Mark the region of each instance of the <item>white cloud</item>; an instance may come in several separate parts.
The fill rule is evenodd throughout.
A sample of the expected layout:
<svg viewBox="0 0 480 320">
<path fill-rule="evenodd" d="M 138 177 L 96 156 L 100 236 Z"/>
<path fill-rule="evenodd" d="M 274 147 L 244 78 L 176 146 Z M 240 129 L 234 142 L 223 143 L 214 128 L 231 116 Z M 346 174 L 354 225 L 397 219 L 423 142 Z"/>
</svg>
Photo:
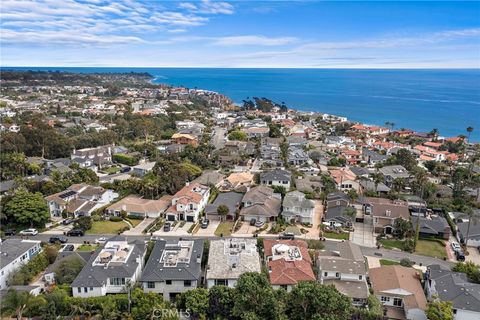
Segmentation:
<svg viewBox="0 0 480 320">
<path fill-rule="evenodd" d="M 185 2 L 181 7 L 199 10 L 186 12 L 169 3 L 170 9 L 157 2 L 143 2 L 136 0 L 105 0 L 101 1 L 59 0 L 3 0 L 0 15 L 0 25 L 5 35 L 1 40 L 1 44 L 16 43 L 26 43 L 43 45 L 63 43 L 70 45 L 103 44 L 122 44 L 129 43 L 123 39 L 131 39 L 135 42 L 149 42 L 152 36 L 162 37 L 170 33 L 184 32 L 189 28 L 200 26 L 206 24 L 212 14 L 231 14 L 233 7 L 226 3 L 205 1 L 200 3 L 198 8 Z M 165 32 L 165 34 L 158 33 L 154 31 Z"/>
<path fill-rule="evenodd" d="M 235 36 L 215 38 L 212 43 L 216 45 L 227 46 L 238 46 L 247 45 L 270 46 L 277 46 L 290 44 L 294 43 L 298 41 L 298 39 L 291 37 L 268 37 L 256 35 L 247 35 L 243 36 Z"/>
</svg>

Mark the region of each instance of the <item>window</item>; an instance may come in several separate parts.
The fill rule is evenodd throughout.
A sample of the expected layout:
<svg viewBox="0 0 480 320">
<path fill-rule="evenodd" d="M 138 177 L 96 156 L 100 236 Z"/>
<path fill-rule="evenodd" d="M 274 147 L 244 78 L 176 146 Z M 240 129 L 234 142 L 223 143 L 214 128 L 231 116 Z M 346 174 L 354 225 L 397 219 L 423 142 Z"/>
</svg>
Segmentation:
<svg viewBox="0 0 480 320">
<path fill-rule="evenodd" d="M 155 282 L 147 282 L 147 288 L 151 288 L 149 289 L 155 288 Z"/>
<path fill-rule="evenodd" d="M 402 299 L 398 298 L 394 298 L 393 300 L 393 304 L 394 306 L 401 307 L 402 305 Z"/>
<path fill-rule="evenodd" d="M 90 287 L 90 291 L 93 291 L 93 287 Z"/>
<path fill-rule="evenodd" d="M 288 286 L 286 285 L 280 285 L 280 288 L 286 290 L 288 289 Z"/>
<path fill-rule="evenodd" d="M 191 287 L 191 280 L 184 280 L 184 287 Z"/>
<path fill-rule="evenodd" d="M 125 285 L 125 278 L 110 278 L 110 285 L 116 286 Z"/>
<path fill-rule="evenodd" d="M 359 275 L 359 280 L 362 280 L 363 276 L 362 278 L 362 275 Z"/>
<path fill-rule="evenodd" d="M 390 301 L 390 297 L 382 296 L 381 297 L 381 302 L 389 302 Z"/>
<path fill-rule="evenodd" d="M 80 293 L 81 293 L 81 288 L 79 287 L 77 287 L 77 292 Z"/>
<path fill-rule="evenodd" d="M 328 276 L 328 272 L 324 272 L 324 276 L 327 277 Z"/>
<path fill-rule="evenodd" d="M 86 287 L 84 287 L 84 293 L 87 293 L 88 292 L 88 288 Z"/>
<path fill-rule="evenodd" d="M 228 285 L 228 281 L 225 279 L 216 279 L 215 281 L 215 285 L 226 285 L 224 286 Z"/>
<path fill-rule="evenodd" d="M 338 278 L 340 277 L 340 273 L 337 272 L 336 275 L 337 279 Z"/>
<path fill-rule="evenodd" d="M 167 280 L 165 281 L 166 285 L 171 285 L 172 284 L 172 280 Z"/>
</svg>

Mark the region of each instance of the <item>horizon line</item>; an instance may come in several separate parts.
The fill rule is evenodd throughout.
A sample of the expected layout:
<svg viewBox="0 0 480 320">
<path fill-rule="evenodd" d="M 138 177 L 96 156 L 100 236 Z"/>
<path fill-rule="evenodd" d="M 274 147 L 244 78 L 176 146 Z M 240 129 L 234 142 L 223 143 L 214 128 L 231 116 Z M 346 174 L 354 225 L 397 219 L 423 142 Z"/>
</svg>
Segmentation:
<svg viewBox="0 0 480 320">
<path fill-rule="evenodd" d="M 440 68 L 436 67 L 421 67 L 417 68 L 413 67 L 408 68 L 396 67 L 252 67 L 224 67 L 202 66 L 40 66 L 27 65 L 23 66 L 0 66 L 0 69 L 5 68 L 125 68 L 123 69 L 134 68 L 144 69 L 151 68 L 174 69 L 303 69 L 348 70 L 354 69 L 359 70 L 480 70 L 480 67 L 444 67 Z"/>
</svg>

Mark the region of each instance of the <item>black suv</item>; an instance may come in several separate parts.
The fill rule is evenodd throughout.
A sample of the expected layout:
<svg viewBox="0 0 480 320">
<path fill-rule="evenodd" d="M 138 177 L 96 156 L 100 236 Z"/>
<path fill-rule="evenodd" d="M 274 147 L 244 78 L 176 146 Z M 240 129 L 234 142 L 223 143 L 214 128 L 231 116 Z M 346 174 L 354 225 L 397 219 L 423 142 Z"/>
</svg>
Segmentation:
<svg viewBox="0 0 480 320">
<path fill-rule="evenodd" d="M 279 235 L 279 239 L 286 240 L 294 240 L 295 236 L 293 233 L 289 232 L 285 232 Z"/>
<path fill-rule="evenodd" d="M 4 232 L 5 236 L 13 236 L 17 233 L 15 232 L 17 231 L 9 229 Z"/>
<path fill-rule="evenodd" d="M 53 244 L 57 243 L 61 243 L 63 244 L 69 241 L 68 240 L 68 239 L 64 237 L 58 236 L 52 236 L 51 238 L 50 236 L 49 243 Z"/>
<path fill-rule="evenodd" d="M 68 236 L 84 236 L 84 231 L 81 229 L 73 229 L 69 231 L 65 234 Z"/>
</svg>

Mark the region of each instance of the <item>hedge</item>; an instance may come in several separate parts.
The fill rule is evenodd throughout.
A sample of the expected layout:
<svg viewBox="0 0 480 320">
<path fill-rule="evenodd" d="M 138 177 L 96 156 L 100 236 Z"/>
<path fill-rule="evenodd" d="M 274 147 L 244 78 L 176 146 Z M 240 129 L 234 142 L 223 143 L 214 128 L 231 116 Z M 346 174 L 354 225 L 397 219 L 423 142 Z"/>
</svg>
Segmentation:
<svg viewBox="0 0 480 320">
<path fill-rule="evenodd" d="M 134 157 L 122 154 L 114 154 L 112 158 L 114 162 L 115 162 L 131 166 L 138 164 L 138 160 L 135 158 Z"/>
</svg>

